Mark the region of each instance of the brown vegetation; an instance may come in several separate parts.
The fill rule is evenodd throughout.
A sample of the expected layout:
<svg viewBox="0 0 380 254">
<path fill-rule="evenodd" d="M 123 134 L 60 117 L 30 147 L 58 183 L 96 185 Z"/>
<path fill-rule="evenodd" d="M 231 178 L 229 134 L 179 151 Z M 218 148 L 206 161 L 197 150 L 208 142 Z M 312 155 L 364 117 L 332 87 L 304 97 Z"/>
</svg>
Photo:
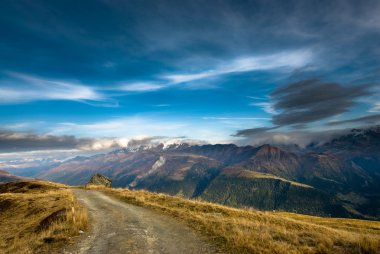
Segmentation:
<svg viewBox="0 0 380 254">
<path fill-rule="evenodd" d="M 239 209 L 231 208 L 198 200 L 188 200 L 183 198 L 143 191 L 133 191 L 125 189 L 111 189 L 96 187 L 91 187 L 112 195 L 130 203 L 151 208 L 173 216 L 188 223 L 193 228 L 208 235 L 211 239 L 223 247 L 228 253 L 266 253 L 270 254 L 281 253 L 297 254 L 306 253 L 347 253 L 351 254 L 380 253 L 380 222 L 348 219 L 325 218 L 288 213 L 276 212 L 265 212 L 249 209 Z"/>
<path fill-rule="evenodd" d="M 0 253 L 58 253 L 60 248 L 70 241 L 70 237 L 78 234 L 79 230 L 85 229 L 87 225 L 87 210 L 80 206 L 74 197 L 72 192 L 64 185 L 40 181 L 9 183 L 0 185 Z"/>
</svg>

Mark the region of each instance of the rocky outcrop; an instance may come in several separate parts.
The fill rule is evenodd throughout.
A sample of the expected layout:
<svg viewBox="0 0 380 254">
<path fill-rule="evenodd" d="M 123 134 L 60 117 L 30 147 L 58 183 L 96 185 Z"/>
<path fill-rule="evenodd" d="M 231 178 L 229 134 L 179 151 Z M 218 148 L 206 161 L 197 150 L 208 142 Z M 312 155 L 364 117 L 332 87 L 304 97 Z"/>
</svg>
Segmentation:
<svg viewBox="0 0 380 254">
<path fill-rule="evenodd" d="M 95 185 L 107 187 L 111 187 L 112 185 L 112 180 L 109 178 L 103 175 L 96 173 L 98 174 L 93 175 L 89 182 L 88 181 L 87 185 Z"/>
</svg>

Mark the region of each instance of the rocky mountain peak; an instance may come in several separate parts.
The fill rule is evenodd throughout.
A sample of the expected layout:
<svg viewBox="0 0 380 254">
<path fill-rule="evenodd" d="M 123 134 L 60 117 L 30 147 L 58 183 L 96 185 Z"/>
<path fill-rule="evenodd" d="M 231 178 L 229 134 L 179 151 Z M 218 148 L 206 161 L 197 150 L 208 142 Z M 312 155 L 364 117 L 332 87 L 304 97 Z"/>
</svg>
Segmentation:
<svg viewBox="0 0 380 254">
<path fill-rule="evenodd" d="M 270 144 L 265 144 L 261 146 L 260 146 L 257 151 L 256 156 L 260 157 L 261 156 L 268 156 L 273 157 L 280 156 L 280 155 L 285 153 L 284 151 L 277 147 L 269 145 Z"/>
<path fill-rule="evenodd" d="M 88 181 L 88 185 L 95 185 L 107 187 L 111 187 L 112 185 L 112 180 L 109 178 L 105 176 L 98 173 L 94 175 L 93 175 L 89 182 Z"/>
</svg>

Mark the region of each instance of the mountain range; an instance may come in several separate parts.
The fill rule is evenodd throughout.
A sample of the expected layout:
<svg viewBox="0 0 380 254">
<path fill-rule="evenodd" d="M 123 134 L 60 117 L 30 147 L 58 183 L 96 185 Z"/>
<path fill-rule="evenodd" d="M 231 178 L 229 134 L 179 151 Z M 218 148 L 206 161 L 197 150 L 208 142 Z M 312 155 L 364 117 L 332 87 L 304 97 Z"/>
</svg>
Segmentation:
<svg viewBox="0 0 380 254">
<path fill-rule="evenodd" d="M 133 189 L 145 189 L 151 191 L 202 199 L 236 207 L 251 207 L 264 210 L 282 210 L 315 215 L 375 219 L 380 219 L 380 126 L 362 129 L 355 129 L 322 145 L 310 145 L 304 148 L 292 149 L 265 144 L 260 146 L 239 146 L 231 144 L 201 145 L 178 144 L 167 146 L 162 145 L 143 147 L 137 149 L 125 148 L 89 157 L 78 157 L 59 163 L 54 163 L 49 167 L 37 172 L 34 177 L 75 185 L 85 184 L 96 172 L 112 178 L 114 187 L 127 187 Z"/>
</svg>

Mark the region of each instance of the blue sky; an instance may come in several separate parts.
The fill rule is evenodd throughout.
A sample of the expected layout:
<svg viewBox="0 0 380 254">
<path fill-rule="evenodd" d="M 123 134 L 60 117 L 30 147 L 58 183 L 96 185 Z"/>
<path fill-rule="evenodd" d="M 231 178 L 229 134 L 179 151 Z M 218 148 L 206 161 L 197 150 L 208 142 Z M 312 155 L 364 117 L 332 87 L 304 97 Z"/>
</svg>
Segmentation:
<svg viewBox="0 0 380 254">
<path fill-rule="evenodd" d="M 379 1 L 187 1 L 118 1 L 114 0 L 90 1 L 48 1 L 4 0 L 0 10 L 0 96 L 1 152 L 69 149 L 90 150 L 125 145 L 132 139 L 201 141 L 215 143 L 255 144 L 262 142 L 306 142 L 304 136 L 314 137 L 315 133 L 379 123 L 380 119 L 380 62 L 380 5 Z M 38 144 L 49 139 L 51 145 L 47 147 Z M 31 141 L 22 149 L 26 141 Z"/>
</svg>

